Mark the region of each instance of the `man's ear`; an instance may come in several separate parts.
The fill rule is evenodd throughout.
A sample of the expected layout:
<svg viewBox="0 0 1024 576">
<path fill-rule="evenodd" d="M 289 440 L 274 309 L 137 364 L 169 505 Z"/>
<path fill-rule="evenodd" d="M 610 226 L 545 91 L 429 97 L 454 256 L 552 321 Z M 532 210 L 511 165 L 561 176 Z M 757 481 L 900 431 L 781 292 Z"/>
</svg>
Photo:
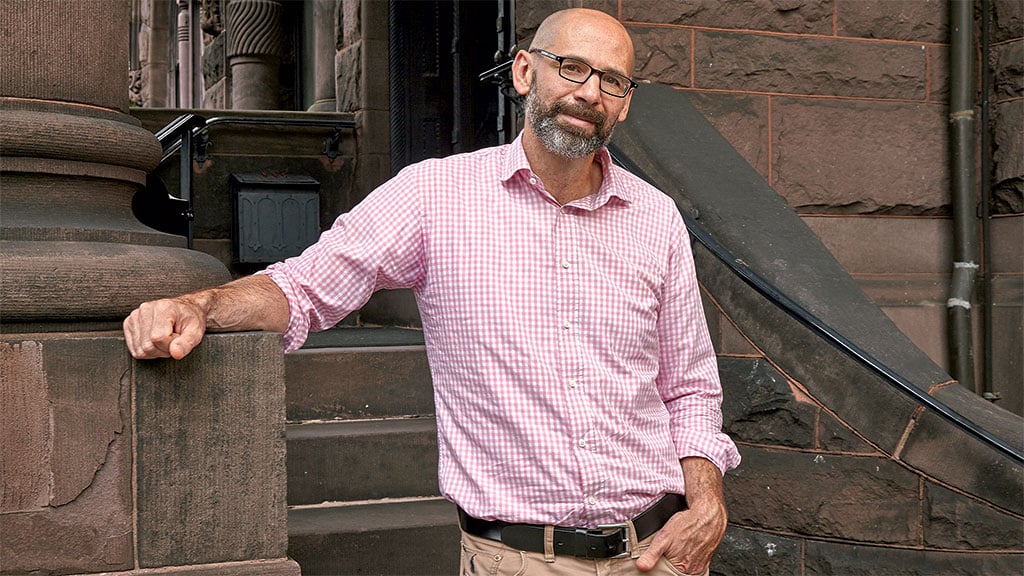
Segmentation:
<svg viewBox="0 0 1024 576">
<path fill-rule="evenodd" d="M 516 55 L 513 61 L 511 69 L 513 84 L 517 93 L 523 96 L 528 95 L 533 77 L 533 64 L 530 55 L 524 50 L 520 50 Z"/>
<path fill-rule="evenodd" d="M 625 120 L 627 116 L 631 101 L 631 99 L 636 89 L 633 89 L 624 97 L 625 103 L 618 116 L 617 122 L 621 122 Z"/>
</svg>

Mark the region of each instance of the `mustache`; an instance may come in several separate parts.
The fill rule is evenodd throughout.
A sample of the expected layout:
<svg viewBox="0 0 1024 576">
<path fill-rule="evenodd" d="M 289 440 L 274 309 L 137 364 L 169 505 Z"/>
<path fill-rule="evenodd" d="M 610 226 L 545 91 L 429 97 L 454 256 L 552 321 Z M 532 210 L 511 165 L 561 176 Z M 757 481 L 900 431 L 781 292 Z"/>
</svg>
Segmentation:
<svg viewBox="0 0 1024 576">
<path fill-rule="evenodd" d="M 606 116 L 594 109 L 582 104 L 557 101 L 551 105 L 550 112 L 552 116 L 563 113 L 577 117 L 592 123 L 599 128 L 603 127 L 606 120 Z"/>
</svg>

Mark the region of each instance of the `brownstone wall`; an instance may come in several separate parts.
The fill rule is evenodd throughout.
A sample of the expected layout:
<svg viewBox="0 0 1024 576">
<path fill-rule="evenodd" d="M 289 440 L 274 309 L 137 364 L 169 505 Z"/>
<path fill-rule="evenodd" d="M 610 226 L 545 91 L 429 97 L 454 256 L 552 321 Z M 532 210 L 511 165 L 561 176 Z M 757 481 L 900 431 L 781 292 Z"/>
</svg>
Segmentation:
<svg viewBox="0 0 1024 576">
<path fill-rule="evenodd" d="M 941 366 L 948 369 L 946 311 L 952 256 L 951 196 L 948 169 L 948 3 L 923 0 L 812 0 L 783 2 L 763 0 L 517 0 L 516 15 L 521 47 L 527 45 L 537 25 L 550 11 L 573 6 L 596 8 L 618 17 L 633 33 L 637 57 L 635 75 L 641 81 L 667 84 L 688 92 L 695 104 L 742 155 L 816 232 L 863 288 L 910 338 Z M 992 172 L 981 176 L 992 181 L 991 259 L 983 268 L 992 274 L 992 383 L 1003 407 L 1020 414 L 1024 408 L 1022 389 L 1022 290 L 1024 267 L 1020 247 L 1024 241 L 1024 135 L 1024 5 L 1014 0 L 992 0 Z M 984 380 L 982 287 L 975 305 L 977 381 Z M 976 36 L 980 56 L 980 8 Z"/>
</svg>

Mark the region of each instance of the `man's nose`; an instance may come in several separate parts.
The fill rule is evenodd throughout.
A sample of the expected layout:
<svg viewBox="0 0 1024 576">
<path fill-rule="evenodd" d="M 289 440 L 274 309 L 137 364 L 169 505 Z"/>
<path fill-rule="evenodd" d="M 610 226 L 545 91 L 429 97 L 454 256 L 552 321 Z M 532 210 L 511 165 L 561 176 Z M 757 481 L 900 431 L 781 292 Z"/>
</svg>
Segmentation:
<svg viewBox="0 0 1024 576">
<path fill-rule="evenodd" d="M 576 92 L 580 98 L 591 102 L 595 102 L 600 99 L 601 95 L 600 88 L 601 76 L 594 71 L 584 82 L 578 85 Z"/>
</svg>

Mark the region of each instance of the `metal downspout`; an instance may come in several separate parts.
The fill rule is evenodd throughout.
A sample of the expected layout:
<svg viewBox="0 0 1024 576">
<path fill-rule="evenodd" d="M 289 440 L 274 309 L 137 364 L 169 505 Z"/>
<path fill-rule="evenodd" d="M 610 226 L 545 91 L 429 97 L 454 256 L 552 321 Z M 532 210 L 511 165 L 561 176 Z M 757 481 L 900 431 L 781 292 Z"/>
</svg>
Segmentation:
<svg viewBox="0 0 1024 576">
<path fill-rule="evenodd" d="M 979 296 L 983 306 L 981 343 L 982 349 L 982 381 L 979 387 L 984 398 L 991 401 L 1000 400 L 1000 394 L 994 390 L 993 349 L 993 317 L 992 279 L 991 230 L 991 210 L 992 156 L 990 103 L 992 92 L 992 68 L 990 60 L 991 28 L 991 9 L 990 0 L 981 0 L 982 19 L 981 34 L 981 93 L 980 97 L 981 145 L 981 199 L 980 203 L 981 239 L 981 264 L 979 282 Z"/>
<path fill-rule="evenodd" d="M 974 54 L 973 43 L 973 0 L 951 0 L 950 5 L 950 102 L 949 106 L 951 163 L 950 168 L 954 234 L 954 255 L 950 294 L 947 303 L 951 375 L 964 386 L 977 392 L 975 381 L 973 351 L 972 308 L 975 280 L 978 268 L 977 209 L 974 190 L 975 180 L 975 115 L 973 103 L 974 82 L 973 77 Z"/>
</svg>

